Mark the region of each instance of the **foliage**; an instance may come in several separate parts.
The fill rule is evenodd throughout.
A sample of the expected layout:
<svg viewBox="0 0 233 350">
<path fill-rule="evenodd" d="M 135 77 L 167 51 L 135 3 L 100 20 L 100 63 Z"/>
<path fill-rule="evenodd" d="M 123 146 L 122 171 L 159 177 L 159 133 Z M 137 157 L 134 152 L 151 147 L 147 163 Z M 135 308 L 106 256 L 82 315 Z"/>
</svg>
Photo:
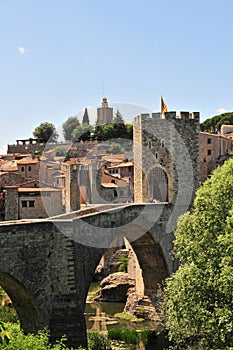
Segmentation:
<svg viewBox="0 0 233 350">
<path fill-rule="evenodd" d="M 16 311 L 14 307 L 2 306 L 0 306 L 0 318 L 1 322 L 6 322 L 17 323 L 18 321 L 18 316 Z"/>
<path fill-rule="evenodd" d="M 59 157 L 65 157 L 67 153 L 68 152 L 64 149 L 58 148 L 56 148 L 55 152 L 56 150 L 56 156 Z"/>
<path fill-rule="evenodd" d="M 145 321 L 145 319 L 143 318 L 139 318 L 135 316 L 130 315 L 123 312 L 122 313 L 118 313 L 114 314 L 114 317 L 125 320 L 130 321 L 136 323 Z"/>
<path fill-rule="evenodd" d="M 4 289 L 0 286 L 0 300 L 1 302 L 2 298 L 6 296 L 7 294 Z"/>
<path fill-rule="evenodd" d="M 109 339 L 114 340 L 120 340 L 125 342 L 129 344 L 137 344 L 139 340 L 139 335 L 135 330 L 129 329 L 114 328 L 108 330 L 108 335 Z"/>
<path fill-rule="evenodd" d="M 56 141 L 58 137 L 55 126 L 51 123 L 47 122 L 43 122 L 45 123 L 42 123 L 38 126 L 35 129 L 33 133 L 34 137 L 38 138 L 40 141 L 45 143 L 49 141 L 50 142 L 56 142 Z"/>
<path fill-rule="evenodd" d="M 200 126 L 202 131 L 214 133 L 216 133 L 220 132 L 221 126 L 224 125 L 233 125 L 233 112 L 229 112 L 214 116 L 205 120 Z"/>
<path fill-rule="evenodd" d="M 118 271 L 121 272 L 127 272 L 128 266 L 128 257 L 124 256 L 121 256 L 119 259 L 118 263 L 119 267 L 118 265 Z"/>
<path fill-rule="evenodd" d="M 85 110 L 83 117 L 82 124 L 88 124 L 89 125 L 90 124 L 89 119 L 88 111 L 86 107 Z"/>
<path fill-rule="evenodd" d="M 124 120 L 121 113 L 120 113 L 118 109 L 117 108 L 117 112 L 115 114 L 113 121 L 114 123 L 119 124 L 124 123 Z"/>
<path fill-rule="evenodd" d="M 120 138 L 123 138 L 132 140 L 133 138 L 133 127 L 131 124 L 113 123 L 111 124 L 105 124 L 97 125 L 95 131 L 95 138 L 99 141 L 103 141 Z"/>
<path fill-rule="evenodd" d="M 72 137 L 72 140 L 82 141 L 86 141 L 91 139 L 91 135 L 93 132 L 93 127 L 91 125 L 87 124 L 83 124 L 78 126 L 73 130 L 71 137 Z"/>
<path fill-rule="evenodd" d="M 91 350 L 111 350 L 110 342 L 109 342 L 108 338 L 101 333 L 99 332 L 89 332 L 88 335 L 88 346 L 89 346 Z"/>
<path fill-rule="evenodd" d="M 186 348 L 193 344 L 204 349 L 225 349 L 233 345 L 233 315 L 232 311 L 233 299 L 232 287 L 233 281 L 233 160 L 229 159 L 222 167 L 215 170 L 211 178 L 207 180 L 197 192 L 192 213 L 186 213 L 181 219 L 176 230 L 174 244 L 176 257 L 180 259 L 180 268 L 166 281 L 165 294 L 166 326 L 168 328 L 170 340 L 174 341 L 178 348 Z"/>
<path fill-rule="evenodd" d="M 114 142 L 112 144 L 111 142 L 109 149 L 109 153 L 116 154 L 120 154 L 124 153 L 125 149 L 118 143 Z"/>
<path fill-rule="evenodd" d="M 80 123 L 78 118 L 74 116 L 71 116 L 64 122 L 62 126 L 63 130 L 63 134 L 66 141 L 71 141 L 72 139 L 72 134 L 76 127 L 80 126 Z"/>
<path fill-rule="evenodd" d="M 65 344 L 67 338 L 63 337 L 52 346 L 49 342 L 49 335 L 48 331 L 40 331 L 34 335 L 30 334 L 26 335 L 21 331 L 19 325 L 7 323 L 4 324 L 2 322 L 0 325 L 0 350 L 36 350 L 34 349 L 41 350 L 70 350 Z"/>
</svg>

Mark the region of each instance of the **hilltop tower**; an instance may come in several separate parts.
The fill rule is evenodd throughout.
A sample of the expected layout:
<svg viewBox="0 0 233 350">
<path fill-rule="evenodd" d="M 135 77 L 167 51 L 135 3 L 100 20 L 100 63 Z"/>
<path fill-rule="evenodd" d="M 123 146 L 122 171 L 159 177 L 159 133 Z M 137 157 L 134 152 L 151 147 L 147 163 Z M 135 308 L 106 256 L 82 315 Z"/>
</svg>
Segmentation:
<svg viewBox="0 0 233 350">
<path fill-rule="evenodd" d="M 160 202 L 166 202 L 189 208 L 193 201 L 194 195 L 196 190 L 199 185 L 199 137 L 200 131 L 199 112 L 182 112 L 178 115 L 174 112 L 166 112 L 163 116 L 161 113 L 143 114 L 136 117 L 133 124 L 134 130 L 134 197 L 135 203 L 142 203 L 151 202 L 156 199 Z"/>
<path fill-rule="evenodd" d="M 97 125 L 102 124 L 109 124 L 113 122 L 113 108 L 112 108 L 108 106 L 108 102 L 106 97 L 104 97 L 102 101 L 102 107 L 99 107 L 97 110 Z"/>
</svg>

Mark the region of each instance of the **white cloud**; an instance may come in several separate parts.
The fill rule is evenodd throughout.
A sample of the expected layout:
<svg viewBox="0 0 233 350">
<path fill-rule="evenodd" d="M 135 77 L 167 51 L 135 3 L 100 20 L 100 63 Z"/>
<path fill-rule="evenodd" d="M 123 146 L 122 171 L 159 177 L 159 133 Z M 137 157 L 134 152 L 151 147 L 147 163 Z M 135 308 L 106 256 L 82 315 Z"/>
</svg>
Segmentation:
<svg viewBox="0 0 233 350">
<path fill-rule="evenodd" d="M 222 114 L 227 112 L 227 110 L 223 108 L 220 108 L 216 110 L 219 114 Z"/>
<path fill-rule="evenodd" d="M 26 51 L 27 50 L 23 47 L 19 47 L 17 48 L 19 53 L 22 55 L 24 55 Z"/>
</svg>

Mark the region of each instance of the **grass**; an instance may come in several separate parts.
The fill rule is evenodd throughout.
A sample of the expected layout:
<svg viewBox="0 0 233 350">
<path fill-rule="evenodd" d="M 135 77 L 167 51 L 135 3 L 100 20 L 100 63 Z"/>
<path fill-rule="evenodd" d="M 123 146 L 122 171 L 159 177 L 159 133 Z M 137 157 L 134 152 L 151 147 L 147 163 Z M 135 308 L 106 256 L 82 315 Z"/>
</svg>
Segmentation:
<svg viewBox="0 0 233 350">
<path fill-rule="evenodd" d="M 132 316 L 124 313 L 117 313 L 113 316 L 120 319 L 122 319 L 133 322 L 141 322 L 146 321 L 142 318 L 137 318 L 136 316 Z"/>
</svg>

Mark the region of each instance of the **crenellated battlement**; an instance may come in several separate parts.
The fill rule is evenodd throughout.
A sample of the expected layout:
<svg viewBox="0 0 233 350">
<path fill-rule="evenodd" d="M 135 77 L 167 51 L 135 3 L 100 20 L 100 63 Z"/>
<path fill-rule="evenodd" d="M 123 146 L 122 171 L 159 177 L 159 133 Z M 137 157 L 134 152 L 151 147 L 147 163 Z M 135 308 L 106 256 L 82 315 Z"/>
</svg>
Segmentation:
<svg viewBox="0 0 233 350">
<path fill-rule="evenodd" d="M 165 113 L 163 116 L 161 113 L 143 114 L 140 115 L 135 118 L 136 123 L 140 121 L 138 120 L 142 120 L 142 122 L 147 121 L 159 120 L 178 121 L 192 121 L 199 122 L 200 120 L 200 114 L 199 112 L 179 111 L 181 112 L 172 111 L 170 111 Z"/>
<path fill-rule="evenodd" d="M 200 113 L 198 112 L 196 112 L 182 111 L 178 113 L 175 111 L 171 111 L 169 112 L 165 112 L 164 119 L 169 120 L 185 120 L 183 121 L 193 120 L 199 122 L 200 118 Z"/>
</svg>

